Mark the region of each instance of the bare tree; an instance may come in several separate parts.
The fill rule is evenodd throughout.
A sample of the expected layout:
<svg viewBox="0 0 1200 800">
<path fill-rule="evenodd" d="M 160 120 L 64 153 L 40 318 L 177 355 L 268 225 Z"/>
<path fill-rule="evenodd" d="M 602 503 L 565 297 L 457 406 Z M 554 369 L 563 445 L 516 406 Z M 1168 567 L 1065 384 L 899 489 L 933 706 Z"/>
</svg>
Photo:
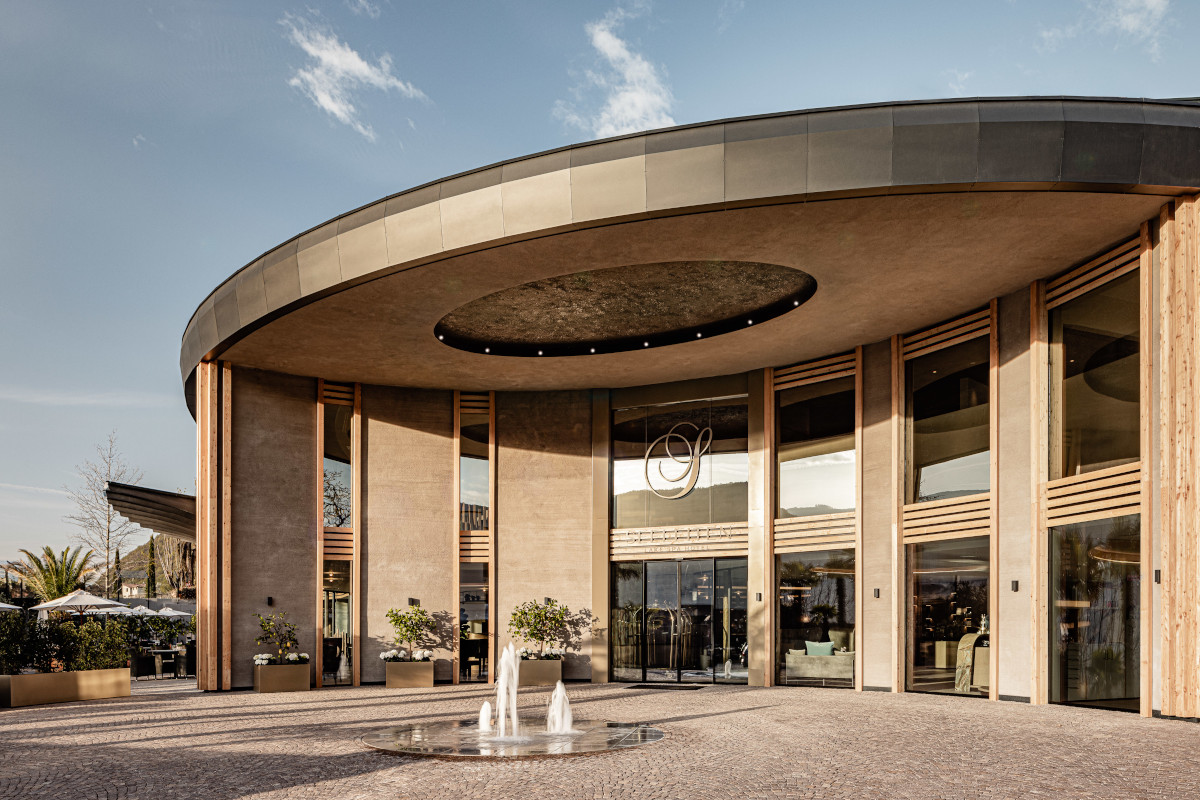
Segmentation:
<svg viewBox="0 0 1200 800">
<path fill-rule="evenodd" d="M 82 485 L 75 489 L 66 487 L 77 508 L 77 512 L 64 518 L 80 529 L 73 539 L 95 552 L 98 562 L 96 567 L 103 567 L 105 593 L 109 591 L 109 578 L 113 555 L 140 526 L 121 517 L 109 503 L 105 495 L 106 486 L 110 481 L 137 485 L 143 477 L 141 470 L 137 470 L 125 463 L 118 450 L 116 432 L 112 431 L 106 441 L 96 446 L 97 461 L 86 460 L 75 469 Z"/>
<path fill-rule="evenodd" d="M 344 527 L 350 522 L 352 511 L 352 499 L 351 490 L 342 475 L 326 468 L 323 472 L 324 522 L 325 527 Z"/>
<path fill-rule="evenodd" d="M 195 563 L 194 546 L 190 543 L 174 537 L 164 535 L 158 539 L 155 546 L 157 561 L 162 575 L 171 590 L 179 597 L 182 589 L 194 585 L 194 567 Z"/>
</svg>

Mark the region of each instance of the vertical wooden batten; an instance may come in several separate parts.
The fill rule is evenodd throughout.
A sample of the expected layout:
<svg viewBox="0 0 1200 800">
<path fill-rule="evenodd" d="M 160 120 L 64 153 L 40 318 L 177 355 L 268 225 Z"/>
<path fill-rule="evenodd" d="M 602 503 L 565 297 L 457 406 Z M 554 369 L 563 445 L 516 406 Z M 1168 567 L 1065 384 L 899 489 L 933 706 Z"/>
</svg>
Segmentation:
<svg viewBox="0 0 1200 800">
<path fill-rule="evenodd" d="M 452 400 L 453 408 L 452 414 L 453 452 L 452 485 L 453 550 L 454 556 L 451 571 L 451 593 L 453 606 L 460 606 L 460 566 L 462 557 L 461 516 L 461 392 L 455 389 Z M 451 661 L 452 684 L 459 684 L 459 664 L 461 652 L 460 636 L 455 636 Z M 494 634 L 489 623 L 489 638 L 494 638 Z"/>
<path fill-rule="evenodd" d="M 363 538 L 361 504 L 362 466 L 361 384 L 355 383 L 353 387 L 353 412 L 351 426 L 351 522 L 353 529 L 353 551 L 351 573 L 352 608 L 351 620 L 352 686 L 359 686 L 361 682 L 361 666 L 363 655 L 361 633 L 361 624 L 363 615 L 362 574 L 362 544 Z"/>
<path fill-rule="evenodd" d="M 1048 661 L 1047 640 L 1049 623 L 1047 610 L 1048 558 L 1045 518 L 1045 488 L 1048 477 L 1048 440 L 1047 421 L 1049 414 L 1048 382 L 1049 376 L 1045 281 L 1038 281 L 1031 285 L 1030 293 L 1031 435 L 1031 522 L 1033 529 L 1031 538 L 1030 629 L 1031 677 L 1030 704 L 1045 704 L 1047 700 Z"/>
<path fill-rule="evenodd" d="M 902 523 L 906 489 L 907 448 L 905 444 L 905 415 L 904 368 L 901 336 L 895 334 L 891 339 L 891 453 L 892 475 L 891 532 L 892 546 L 891 593 L 892 644 L 890 656 L 891 689 L 894 693 L 906 691 L 907 647 L 911 638 L 908 634 L 907 566 Z"/>
<path fill-rule="evenodd" d="M 988 608 L 989 620 L 989 645 L 991 649 L 989 661 L 989 700 L 999 701 L 1000 642 L 999 637 L 1000 546 L 999 523 L 1000 474 L 999 449 L 999 299 L 993 298 L 989 307 L 990 325 L 989 348 L 989 457 L 990 483 L 989 576 Z"/>
<path fill-rule="evenodd" d="M 609 679 L 609 652 L 611 621 L 609 577 L 611 568 L 609 558 L 611 522 L 611 435 L 610 430 L 611 404 L 609 390 L 597 389 L 591 392 L 592 445 L 591 450 L 592 490 L 591 541 L 592 587 L 592 601 L 593 615 L 600 621 L 591 633 L 591 683 L 607 683 Z"/>
<path fill-rule="evenodd" d="M 1139 394 L 1141 479 L 1140 567 L 1140 673 L 1140 714 L 1147 718 L 1153 715 L 1153 584 L 1153 505 L 1152 501 L 1153 455 L 1152 421 L 1153 417 L 1154 329 L 1152 313 L 1154 298 L 1153 246 L 1149 222 L 1144 222 L 1140 227 L 1139 280 L 1139 346 L 1140 390 Z"/>
<path fill-rule="evenodd" d="M 863 544 L 863 432 L 864 410 L 863 385 L 863 347 L 858 345 L 854 350 L 855 366 L 855 476 L 856 480 L 854 521 L 855 529 L 855 629 L 858 633 L 855 651 L 855 669 L 854 689 L 858 692 L 863 691 L 864 679 L 863 675 L 865 642 L 864 627 L 864 599 L 865 595 L 863 576 L 864 553 Z"/>
<path fill-rule="evenodd" d="M 232 381 L 232 368 L 229 362 L 221 362 L 221 444 L 220 451 L 221 473 L 221 621 L 221 688 L 229 691 L 232 687 Z"/>
<path fill-rule="evenodd" d="M 223 644 L 221 628 L 222 611 L 221 494 L 222 482 L 220 472 L 220 376 L 216 362 L 205 361 L 198 364 L 196 372 L 197 454 L 197 623 L 198 657 L 197 670 L 198 688 L 210 691 L 223 688 L 222 660 Z"/>
<path fill-rule="evenodd" d="M 498 550 L 497 521 L 497 467 L 496 393 L 492 390 L 488 395 L 489 440 L 488 449 L 488 486 L 489 498 L 488 521 L 489 554 L 488 573 L 488 620 L 489 634 L 487 639 L 488 655 L 488 671 L 487 684 L 493 684 L 496 678 L 497 658 L 497 638 L 495 628 L 497 624 L 496 605 Z"/>
<path fill-rule="evenodd" d="M 324 441 L 324 381 L 318 378 L 316 390 L 315 423 L 315 461 L 316 543 L 316 579 L 314 663 L 315 675 L 314 684 L 316 688 L 322 688 L 324 667 L 323 661 L 324 639 L 323 597 L 324 559 L 324 485 L 323 481 Z"/>
</svg>

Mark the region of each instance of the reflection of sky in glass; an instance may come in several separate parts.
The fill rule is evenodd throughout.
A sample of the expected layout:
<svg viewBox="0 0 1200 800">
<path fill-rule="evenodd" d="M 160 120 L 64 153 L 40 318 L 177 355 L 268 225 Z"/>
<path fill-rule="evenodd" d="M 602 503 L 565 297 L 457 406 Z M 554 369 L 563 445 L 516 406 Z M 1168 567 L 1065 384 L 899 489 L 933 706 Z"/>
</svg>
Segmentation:
<svg viewBox="0 0 1200 800">
<path fill-rule="evenodd" d="M 968 494 L 990 491 L 990 452 L 985 451 L 956 458 L 937 464 L 927 465 L 920 470 L 917 491 L 918 501 L 934 500 Z"/>
<path fill-rule="evenodd" d="M 748 456 L 744 452 L 723 454 L 707 454 L 701 458 L 700 472 L 696 485 L 697 489 L 723 484 L 747 482 L 748 468 Z M 613 468 L 614 494 L 646 490 L 645 468 L 643 459 L 614 460 Z M 687 465 L 665 458 L 650 458 L 649 473 L 651 486 L 660 492 L 673 494 L 686 484 L 686 479 L 671 483 L 661 477 L 659 469 L 668 477 L 675 477 L 685 472 Z"/>
<path fill-rule="evenodd" d="M 780 505 L 784 509 L 824 506 L 839 510 L 854 509 L 856 500 L 855 450 L 850 450 L 785 461 L 780 464 L 779 479 Z"/>
<path fill-rule="evenodd" d="M 485 459 L 462 457 L 460 461 L 460 503 L 483 506 L 489 506 L 489 462 Z"/>
</svg>

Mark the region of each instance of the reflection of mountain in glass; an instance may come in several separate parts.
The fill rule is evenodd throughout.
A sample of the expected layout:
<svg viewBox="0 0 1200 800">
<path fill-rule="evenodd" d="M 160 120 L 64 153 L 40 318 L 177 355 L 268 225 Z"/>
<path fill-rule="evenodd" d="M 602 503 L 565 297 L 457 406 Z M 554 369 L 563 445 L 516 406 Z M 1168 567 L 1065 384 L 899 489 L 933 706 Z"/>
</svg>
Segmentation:
<svg viewBox="0 0 1200 800">
<path fill-rule="evenodd" d="M 745 522 L 748 517 L 748 485 L 746 481 L 725 483 L 710 487 L 698 487 L 684 497 L 672 500 L 663 500 L 647 489 L 630 491 L 617 495 L 614 499 L 614 515 L 613 526 L 617 528 L 630 528 L 711 523 Z"/>
</svg>

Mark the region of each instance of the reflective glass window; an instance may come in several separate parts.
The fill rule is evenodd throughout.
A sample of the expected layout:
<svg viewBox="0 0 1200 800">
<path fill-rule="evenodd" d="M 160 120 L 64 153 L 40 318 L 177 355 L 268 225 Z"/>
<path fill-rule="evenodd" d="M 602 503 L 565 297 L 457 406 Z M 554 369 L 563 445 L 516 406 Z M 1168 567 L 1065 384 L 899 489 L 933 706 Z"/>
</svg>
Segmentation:
<svg viewBox="0 0 1200 800">
<path fill-rule="evenodd" d="M 784 518 L 828 514 L 854 510 L 856 502 L 855 439 L 855 391 L 853 378 L 843 378 L 785 390 L 776 394 L 777 478 L 777 518 Z"/>
<path fill-rule="evenodd" d="M 488 677 L 488 646 L 489 624 L 488 614 L 489 596 L 489 564 L 484 561 L 459 564 L 459 587 L 460 599 L 459 620 L 461 640 L 460 645 L 460 681 L 486 681 Z"/>
<path fill-rule="evenodd" d="M 1050 665 L 1049 698 L 1051 702 L 1083 704 L 1134 711 L 1139 711 L 1140 681 L 1140 559 L 1141 541 L 1140 516 L 1134 515 L 1051 528 L 1050 533 Z"/>
<path fill-rule="evenodd" d="M 776 556 L 776 577 L 778 681 L 785 685 L 852 687 L 854 679 L 854 652 L 858 645 L 855 626 L 855 551 L 850 548 L 824 551 L 780 554 Z"/>
<path fill-rule="evenodd" d="M 351 561 L 327 559 L 323 561 L 322 580 L 322 600 L 323 632 L 322 671 L 324 684 L 349 684 L 352 680 L 352 619 L 353 599 L 351 591 Z"/>
<path fill-rule="evenodd" d="M 350 527 L 352 523 L 352 505 L 351 428 L 353 417 L 352 406 L 324 403 L 323 408 L 323 506 L 325 527 Z"/>
<path fill-rule="evenodd" d="M 490 493 L 489 448 L 489 415 L 485 413 L 465 413 L 460 414 L 460 530 L 479 531 L 489 529 Z"/>
<path fill-rule="evenodd" d="M 906 361 L 910 448 L 910 482 L 908 496 L 910 502 L 931 501 L 990 491 L 989 428 L 989 338 L 984 336 Z"/>
<path fill-rule="evenodd" d="M 990 622 L 988 618 L 989 581 L 989 541 L 987 537 L 972 537 L 958 540 L 926 542 L 909 546 L 909 568 L 911 599 L 908 683 L 910 691 L 916 691 L 987 696 L 990 683 Z"/>
<path fill-rule="evenodd" d="M 619 410 L 614 411 L 612 427 L 613 467 L 613 527 L 628 528 L 743 522 L 748 518 L 748 415 L 745 397 L 729 399 L 696 401 Z"/>
<path fill-rule="evenodd" d="M 611 609 L 612 624 L 611 635 L 611 665 L 613 681 L 642 681 L 643 633 L 643 562 L 616 562 L 611 565 L 612 577 L 611 588 L 612 592 Z"/>
<path fill-rule="evenodd" d="M 1134 271 L 1054 308 L 1049 312 L 1051 396 L 1050 464 L 1051 478 L 1067 477 L 1136 461 L 1140 456 L 1140 351 L 1139 271 Z"/>
</svg>

